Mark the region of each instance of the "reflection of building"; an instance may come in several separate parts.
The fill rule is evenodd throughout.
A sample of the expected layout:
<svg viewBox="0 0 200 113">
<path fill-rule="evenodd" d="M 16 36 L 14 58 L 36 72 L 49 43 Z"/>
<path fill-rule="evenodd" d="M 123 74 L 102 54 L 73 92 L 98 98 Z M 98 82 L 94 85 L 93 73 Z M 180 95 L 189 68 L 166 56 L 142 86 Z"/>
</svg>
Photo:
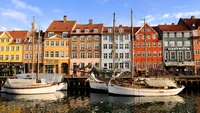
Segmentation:
<svg viewBox="0 0 200 113">
<path fill-rule="evenodd" d="M 163 50 L 164 52 L 163 57 L 166 68 L 169 72 L 179 74 L 184 74 L 187 72 L 189 73 L 190 71 L 190 75 L 192 74 L 194 66 L 193 50 L 192 41 L 192 31 L 188 29 L 189 28 L 183 25 L 177 25 L 171 24 L 173 25 L 159 25 L 159 30 L 161 34 L 162 35 L 160 35 L 163 41 Z"/>
<path fill-rule="evenodd" d="M 72 32 L 71 39 L 71 43 L 70 54 L 71 52 L 70 61 L 70 70 L 71 68 L 70 74 L 74 74 L 81 75 L 85 73 L 77 73 L 72 71 L 78 64 L 79 68 L 83 68 L 91 64 L 92 66 L 96 66 L 99 67 L 100 65 L 100 52 L 101 50 L 100 41 L 103 28 L 103 24 L 93 24 L 92 19 L 91 21 L 90 19 L 88 24 L 77 24 Z M 87 69 L 83 71 L 89 71 Z"/>
<path fill-rule="evenodd" d="M 5 70 L 7 69 L 9 70 L 9 74 L 18 73 L 24 72 L 23 71 L 24 66 L 23 63 L 23 43 L 28 33 L 28 31 L 3 31 L 5 32 L 0 32 L 0 64 L 1 70 Z"/>
<path fill-rule="evenodd" d="M 67 17 L 65 16 L 64 15 L 63 20 L 59 21 L 53 21 L 47 29 L 45 33 L 44 42 L 44 66 L 43 68 L 45 73 L 53 73 L 55 72 L 60 74 L 62 73 L 69 74 L 69 67 L 70 63 L 69 56 L 70 52 L 69 50 L 70 42 L 70 38 L 71 32 L 73 29 L 76 23 L 76 21 L 67 20 Z"/>
</svg>

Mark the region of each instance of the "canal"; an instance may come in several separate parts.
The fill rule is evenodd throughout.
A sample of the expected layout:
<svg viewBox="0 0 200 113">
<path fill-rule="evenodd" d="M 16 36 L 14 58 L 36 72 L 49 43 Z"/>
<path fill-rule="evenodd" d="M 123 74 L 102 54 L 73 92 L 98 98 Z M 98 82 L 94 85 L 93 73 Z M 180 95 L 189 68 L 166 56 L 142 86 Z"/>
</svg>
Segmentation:
<svg viewBox="0 0 200 113">
<path fill-rule="evenodd" d="M 135 97 L 119 96 L 109 95 L 108 93 L 102 92 L 93 91 L 89 89 L 85 89 L 81 88 L 82 89 L 71 89 L 67 91 L 59 91 L 54 94 L 26 95 L 17 95 L 1 93 L 0 102 L 0 113 L 200 113 L 200 90 L 196 89 L 187 89 L 183 90 L 180 94 L 175 96 L 159 97 Z"/>
</svg>

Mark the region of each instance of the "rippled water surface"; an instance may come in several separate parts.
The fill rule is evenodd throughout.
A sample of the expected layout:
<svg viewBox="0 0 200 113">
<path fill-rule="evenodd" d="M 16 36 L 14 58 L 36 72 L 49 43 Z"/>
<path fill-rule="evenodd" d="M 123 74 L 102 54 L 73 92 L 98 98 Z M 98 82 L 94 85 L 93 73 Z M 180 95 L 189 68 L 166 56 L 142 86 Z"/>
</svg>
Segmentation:
<svg viewBox="0 0 200 113">
<path fill-rule="evenodd" d="M 174 96 L 160 97 L 131 97 L 115 96 L 104 93 L 96 92 L 84 89 L 80 90 L 73 90 L 58 92 L 54 94 L 26 95 L 15 95 L 11 94 L 1 93 L 0 104 L 0 113 L 200 113 L 200 90 L 188 90 L 190 89 L 185 90 L 178 95 Z"/>
</svg>

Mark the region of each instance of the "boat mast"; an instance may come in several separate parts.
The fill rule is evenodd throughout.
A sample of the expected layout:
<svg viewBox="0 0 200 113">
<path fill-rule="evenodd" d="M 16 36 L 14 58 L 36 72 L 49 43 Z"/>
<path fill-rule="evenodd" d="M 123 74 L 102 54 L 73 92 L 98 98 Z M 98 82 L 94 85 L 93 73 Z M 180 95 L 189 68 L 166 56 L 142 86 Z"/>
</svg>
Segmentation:
<svg viewBox="0 0 200 113">
<path fill-rule="evenodd" d="M 35 20 L 33 19 L 35 19 L 33 15 L 32 31 L 32 63 L 31 61 L 32 65 L 31 74 L 33 78 L 34 68 L 34 45 L 35 31 L 36 27 Z"/>
<path fill-rule="evenodd" d="M 147 76 L 147 71 L 148 73 L 147 66 L 147 45 L 146 32 L 146 26 L 145 17 L 144 19 L 144 33 L 145 47 L 145 76 Z"/>
<path fill-rule="evenodd" d="M 130 56 L 132 56 L 131 61 L 132 61 L 131 68 L 131 78 L 133 79 L 135 74 L 134 61 L 134 35 L 133 22 L 133 17 L 132 16 L 133 12 L 131 8 L 131 44 L 130 48 L 131 46 L 131 51 L 132 55 Z"/>
<path fill-rule="evenodd" d="M 113 45 L 112 49 L 113 63 L 112 67 L 113 65 L 113 76 L 115 76 L 115 64 L 116 56 L 115 58 L 116 54 L 116 49 L 115 36 L 115 12 L 113 15 L 113 34 L 112 45 Z"/>
<path fill-rule="evenodd" d="M 40 43 L 40 27 L 38 33 L 37 47 L 37 71 L 36 80 L 39 80 L 39 57 Z"/>
</svg>

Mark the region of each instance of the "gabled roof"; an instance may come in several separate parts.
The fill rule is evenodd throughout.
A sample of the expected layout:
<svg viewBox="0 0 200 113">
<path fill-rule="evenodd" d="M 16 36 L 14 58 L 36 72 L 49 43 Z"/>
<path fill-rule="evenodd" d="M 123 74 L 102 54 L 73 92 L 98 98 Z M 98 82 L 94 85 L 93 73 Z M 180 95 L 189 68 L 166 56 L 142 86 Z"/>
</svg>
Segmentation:
<svg viewBox="0 0 200 113">
<path fill-rule="evenodd" d="M 198 28 L 200 25 L 200 18 L 196 18 L 193 16 L 190 18 L 180 18 L 179 22 L 177 23 L 180 24 L 181 24 L 181 21 L 185 23 L 191 30 L 198 29 Z"/>
<path fill-rule="evenodd" d="M 154 30 L 156 29 L 154 26 L 155 29 L 152 28 L 154 27 L 149 26 L 146 22 L 146 24 L 139 28 L 139 30 L 136 30 L 138 31 L 134 33 L 136 34 L 143 29 L 144 26 L 147 26 L 157 34 L 158 34 L 158 32 Z"/>
<path fill-rule="evenodd" d="M 73 30 L 72 33 L 73 34 L 101 34 L 103 30 L 103 24 L 101 23 L 99 24 L 77 24 Z M 89 32 L 85 33 L 84 33 L 84 29 L 89 29 Z M 95 32 L 93 31 L 95 27 L 96 28 L 98 29 L 98 32 Z M 76 29 L 80 29 L 80 33 L 76 33 Z"/>
<path fill-rule="evenodd" d="M 16 39 L 20 39 L 22 40 L 18 43 L 17 44 L 22 44 L 26 38 L 27 34 L 28 34 L 28 30 L 23 30 L 25 31 L 22 30 L 18 30 L 20 31 L 7 31 L 9 35 L 10 33 L 10 35 L 13 39 L 11 43 L 12 44 L 16 44 L 16 40 Z"/>
<path fill-rule="evenodd" d="M 76 23 L 75 19 L 74 21 L 72 20 L 73 21 L 70 20 L 69 22 L 69 20 L 65 22 L 64 21 L 60 21 L 57 20 L 53 21 L 47 29 L 46 31 L 49 32 L 53 31 L 52 32 L 58 31 L 63 32 L 67 31 L 65 32 L 71 32 L 73 28 Z"/>
<path fill-rule="evenodd" d="M 190 30 L 184 25 L 158 25 L 158 28 L 162 31 L 185 31 Z"/>
</svg>

